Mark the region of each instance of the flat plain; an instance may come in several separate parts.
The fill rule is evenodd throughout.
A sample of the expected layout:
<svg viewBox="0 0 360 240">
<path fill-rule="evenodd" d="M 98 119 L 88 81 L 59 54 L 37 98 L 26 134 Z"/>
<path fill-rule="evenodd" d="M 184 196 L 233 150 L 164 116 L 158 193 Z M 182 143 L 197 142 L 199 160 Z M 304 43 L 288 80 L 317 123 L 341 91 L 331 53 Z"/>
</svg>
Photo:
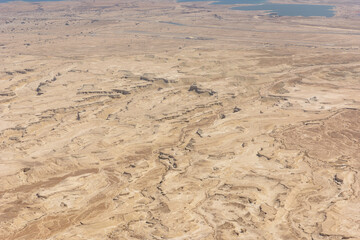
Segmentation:
<svg viewBox="0 0 360 240">
<path fill-rule="evenodd" d="M 224 5 L 210 5 L 204 2 L 179 3 L 165 0 L 133 1 L 132 0 L 76 1 L 30 3 L 16 2 L 0 3 L 0 239 L 57 239 L 114 239 L 205 239 L 288 239 L 321 240 L 360 239 L 360 48 L 360 4 L 355 0 L 271 1 L 275 3 L 306 3 L 335 5 L 336 17 L 279 17 L 260 12 L 235 11 Z"/>
</svg>

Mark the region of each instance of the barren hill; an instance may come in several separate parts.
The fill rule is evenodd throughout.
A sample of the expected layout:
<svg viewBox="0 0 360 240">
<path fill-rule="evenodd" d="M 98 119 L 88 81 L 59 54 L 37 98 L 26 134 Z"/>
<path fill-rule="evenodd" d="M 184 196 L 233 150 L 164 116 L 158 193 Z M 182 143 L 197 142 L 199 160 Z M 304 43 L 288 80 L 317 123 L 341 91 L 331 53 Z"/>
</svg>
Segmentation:
<svg viewBox="0 0 360 240">
<path fill-rule="evenodd" d="M 115 239 L 313 239 L 317 240 L 360 239 L 359 161 L 360 153 L 360 33 L 356 4 L 331 1 L 339 10 L 335 18 L 272 17 L 265 14 L 229 10 L 227 6 L 215 6 L 204 3 L 177 3 L 169 1 L 101 1 L 83 1 L 0 4 L 0 239 Z"/>
</svg>

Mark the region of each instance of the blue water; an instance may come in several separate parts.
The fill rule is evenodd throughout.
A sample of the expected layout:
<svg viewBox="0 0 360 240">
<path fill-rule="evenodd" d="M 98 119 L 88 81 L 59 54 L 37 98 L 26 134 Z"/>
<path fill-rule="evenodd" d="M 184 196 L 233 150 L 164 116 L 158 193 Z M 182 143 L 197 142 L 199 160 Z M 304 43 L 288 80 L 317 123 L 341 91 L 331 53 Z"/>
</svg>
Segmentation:
<svg viewBox="0 0 360 240">
<path fill-rule="evenodd" d="M 264 3 L 267 1 L 265 0 L 179 0 L 176 2 L 193 2 L 202 1 L 206 1 L 210 2 L 210 1 L 214 2 L 211 4 L 257 4 Z"/>
<path fill-rule="evenodd" d="M 333 7 L 332 6 L 324 5 L 316 5 L 296 4 L 260 4 L 262 5 L 244 6 L 237 7 L 231 8 L 236 10 L 251 11 L 257 11 L 261 10 L 270 12 L 275 13 L 279 16 L 302 16 L 307 17 L 314 16 L 318 16 L 333 17 L 334 15 Z"/>
<path fill-rule="evenodd" d="M 180 26 L 184 26 L 184 24 L 174 22 L 164 21 L 159 21 L 159 23 L 163 23 L 168 24 Z"/>
<path fill-rule="evenodd" d="M 231 8 L 235 10 L 252 11 L 260 11 L 258 10 L 267 11 L 273 13 L 279 16 L 301 16 L 305 17 L 316 16 L 333 17 L 335 14 L 333 10 L 334 7 L 329 5 L 322 5 L 300 4 L 275 4 L 267 3 L 266 4 L 267 0 L 178 0 L 178 2 L 192 2 L 203 1 L 214 2 L 211 4 L 255 4 L 250 6 L 242 6 Z"/>
</svg>

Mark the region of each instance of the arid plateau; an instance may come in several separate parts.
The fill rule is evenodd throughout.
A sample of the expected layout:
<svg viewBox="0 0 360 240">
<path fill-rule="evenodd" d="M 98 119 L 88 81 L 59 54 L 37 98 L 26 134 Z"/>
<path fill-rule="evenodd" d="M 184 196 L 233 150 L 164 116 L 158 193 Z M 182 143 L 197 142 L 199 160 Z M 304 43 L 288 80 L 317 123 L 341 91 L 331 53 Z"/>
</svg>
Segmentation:
<svg viewBox="0 0 360 240">
<path fill-rule="evenodd" d="M 288 17 L 259 12 L 231 10 L 229 5 L 215 5 L 204 2 L 180 2 L 164 0 L 90 0 L 48 2 L 0 2 L 0 239 L 9 240 L 101 240 L 164 239 L 183 240 L 284 239 L 321 240 L 360 239 L 360 3 L 356 0 L 277 0 L 272 3 L 325 4 L 335 6 L 335 17 Z"/>
</svg>

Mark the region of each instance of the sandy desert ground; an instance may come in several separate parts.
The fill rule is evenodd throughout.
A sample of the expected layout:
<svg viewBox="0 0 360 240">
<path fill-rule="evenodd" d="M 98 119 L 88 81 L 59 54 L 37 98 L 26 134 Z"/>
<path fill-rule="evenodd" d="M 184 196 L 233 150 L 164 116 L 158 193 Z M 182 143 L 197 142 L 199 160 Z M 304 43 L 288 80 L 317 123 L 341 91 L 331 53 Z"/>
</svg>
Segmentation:
<svg viewBox="0 0 360 240">
<path fill-rule="evenodd" d="M 334 18 L 272 17 L 266 14 L 229 10 L 228 6 L 216 6 L 205 3 L 178 3 L 164 0 L 134 1 L 93 1 L 25 3 L 13 2 L 0 5 L 0 239 L 104 240 L 141 239 L 207 240 L 216 239 L 262 239 L 269 240 L 288 239 L 321 240 L 360 239 L 360 24 L 360 6 L 356 0 L 326 0 L 310 1 L 319 4 L 335 4 L 337 12 Z"/>
</svg>

